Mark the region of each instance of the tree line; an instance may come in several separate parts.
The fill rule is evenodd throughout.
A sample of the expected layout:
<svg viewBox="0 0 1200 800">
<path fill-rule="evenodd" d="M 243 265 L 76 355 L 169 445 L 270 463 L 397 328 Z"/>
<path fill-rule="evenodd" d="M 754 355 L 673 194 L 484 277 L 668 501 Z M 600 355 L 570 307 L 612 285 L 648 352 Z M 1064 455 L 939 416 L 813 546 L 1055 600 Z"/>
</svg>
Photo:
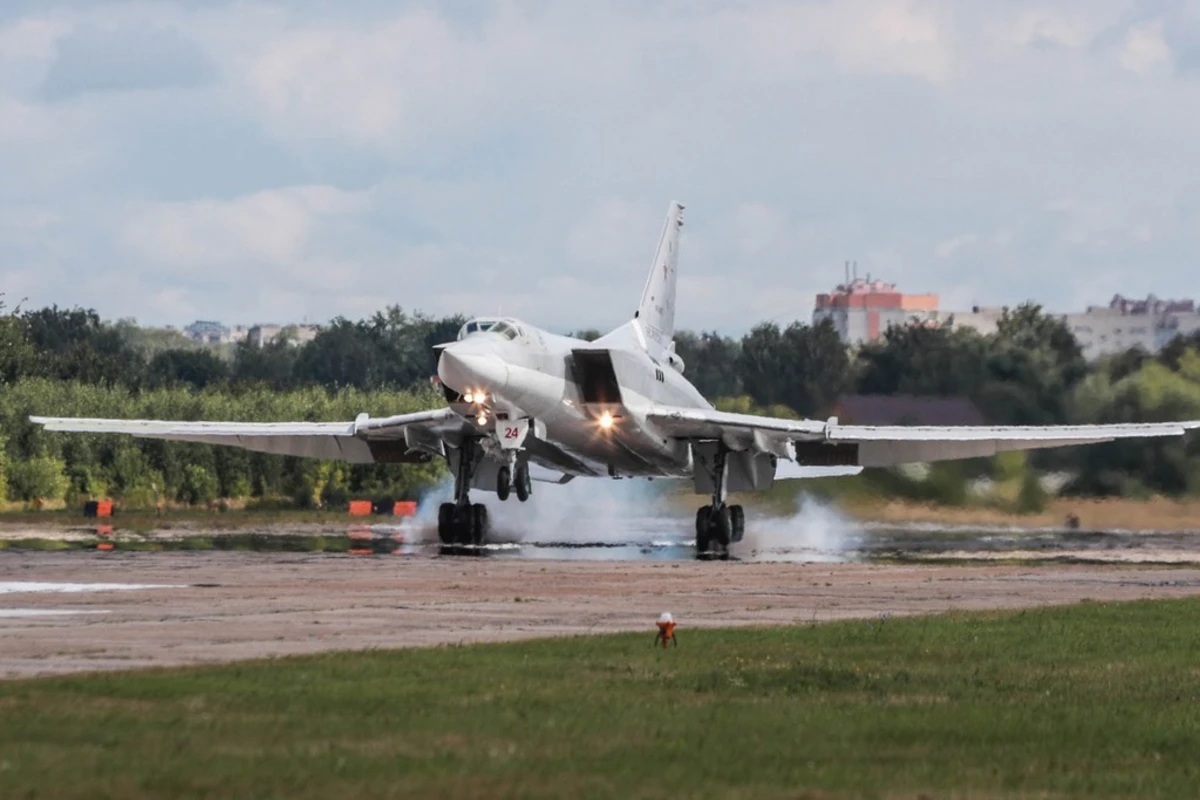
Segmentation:
<svg viewBox="0 0 1200 800">
<path fill-rule="evenodd" d="M 26 421 L 29 414 L 191 419 L 272 420 L 350 420 L 358 413 L 389 414 L 440 404 L 428 380 L 436 372 L 436 345 L 453 340 L 464 319 L 458 316 L 435 318 L 391 306 L 361 321 L 337 318 L 302 345 L 283 336 L 260 347 L 245 341 L 223 349 L 196 345 L 175 332 L 152 332 L 126 320 L 109 324 L 87 309 L 0 310 L 0 489 L 14 502 L 112 496 L 130 505 L 170 502 L 204 503 L 219 498 L 280 500 L 303 505 L 337 502 L 352 495 L 412 497 L 439 476 L 439 466 L 375 465 L 360 467 L 253 454 L 226 448 L 115 437 L 47 434 Z M 1066 324 L 1029 303 L 1005 313 L 993 335 L 936 327 L 893 327 L 878 341 L 853 350 L 844 346 L 831 324 L 760 324 L 741 337 L 685 330 L 676 334 L 676 348 L 697 388 L 721 407 L 814 417 L 826 414 L 838 397 L 846 393 L 962 396 L 972 401 L 992 424 L 1026 424 L 1159 421 L 1200 417 L 1200 334 L 1174 340 L 1156 356 L 1135 350 L 1089 364 Z M 1073 474 L 1072 491 L 1094 494 L 1193 493 L 1200 491 L 1200 443 L 1189 441 L 1138 441 L 1038 453 L 1035 465 Z"/>
</svg>

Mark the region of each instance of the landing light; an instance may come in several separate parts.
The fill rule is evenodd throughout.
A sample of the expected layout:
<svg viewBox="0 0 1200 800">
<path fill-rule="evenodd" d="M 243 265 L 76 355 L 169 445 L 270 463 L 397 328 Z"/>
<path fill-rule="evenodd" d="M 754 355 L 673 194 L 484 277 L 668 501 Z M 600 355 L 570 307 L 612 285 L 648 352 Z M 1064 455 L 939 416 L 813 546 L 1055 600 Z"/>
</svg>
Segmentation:
<svg viewBox="0 0 1200 800">
<path fill-rule="evenodd" d="M 612 414 L 606 411 L 602 413 L 598 420 L 598 423 L 601 428 L 607 430 L 612 428 L 614 420 Z"/>
<path fill-rule="evenodd" d="M 475 395 L 469 391 L 464 393 L 463 398 L 464 402 L 471 404 L 475 402 Z"/>
<path fill-rule="evenodd" d="M 479 426 L 484 426 L 487 422 L 487 415 L 481 414 L 476 417 L 476 421 Z"/>
</svg>

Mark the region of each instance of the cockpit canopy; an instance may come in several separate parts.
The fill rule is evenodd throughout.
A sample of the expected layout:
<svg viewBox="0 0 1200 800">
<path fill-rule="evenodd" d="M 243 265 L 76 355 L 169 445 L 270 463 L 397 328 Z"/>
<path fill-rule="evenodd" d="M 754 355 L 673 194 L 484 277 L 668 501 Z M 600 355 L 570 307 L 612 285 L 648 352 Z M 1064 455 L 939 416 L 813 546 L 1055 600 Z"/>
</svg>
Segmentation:
<svg viewBox="0 0 1200 800">
<path fill-rule="evenodd" d="M 504 318 L 496 318 L 480 317 L 468 321 L 458 332 L 457 339 L 460 341 L 470 336 L 482 333 L 492 333 L 500 335 L 510 340 L 514 340 L 523 336 L 523 332 L 515 320 Z"/>
</svg>

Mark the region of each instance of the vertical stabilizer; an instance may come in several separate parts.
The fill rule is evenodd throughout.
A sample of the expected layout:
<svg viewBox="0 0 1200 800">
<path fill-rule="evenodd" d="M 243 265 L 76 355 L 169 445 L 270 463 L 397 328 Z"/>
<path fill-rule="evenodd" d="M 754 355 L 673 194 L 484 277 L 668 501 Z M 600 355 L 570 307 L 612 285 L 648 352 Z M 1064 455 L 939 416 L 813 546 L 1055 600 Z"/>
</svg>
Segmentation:
<svg viewBox="0 0 1200 800">
<path fill-rule="evenodd" d="M 675 323 L 676 284 L 680 234 L 683 224 L 683 206 L 676 202 L 672 202 L 635 318 L 636 323 L 644 337 L 647 348 L 653 355 L 658 356 L 668 351 L 674 335 Z"/>
</svg>

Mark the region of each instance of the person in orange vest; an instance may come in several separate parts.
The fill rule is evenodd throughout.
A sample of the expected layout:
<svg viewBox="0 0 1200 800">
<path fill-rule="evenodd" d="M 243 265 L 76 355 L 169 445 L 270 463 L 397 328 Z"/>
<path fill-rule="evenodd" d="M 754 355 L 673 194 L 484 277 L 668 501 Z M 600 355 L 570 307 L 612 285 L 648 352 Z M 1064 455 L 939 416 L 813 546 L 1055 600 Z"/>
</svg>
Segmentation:
<svg viewBox="0 0 1200 800">
<path fill-rule="evenodd" d="M 661 642 L 664 649 L 670 644 L 677 647 L 678 643 L 675 633 L 676 623 L 669 612 L 664 612 L 659 617 L 657 623 L 658 632 L 654 643 L 656 647 Z"/>
</svg>

